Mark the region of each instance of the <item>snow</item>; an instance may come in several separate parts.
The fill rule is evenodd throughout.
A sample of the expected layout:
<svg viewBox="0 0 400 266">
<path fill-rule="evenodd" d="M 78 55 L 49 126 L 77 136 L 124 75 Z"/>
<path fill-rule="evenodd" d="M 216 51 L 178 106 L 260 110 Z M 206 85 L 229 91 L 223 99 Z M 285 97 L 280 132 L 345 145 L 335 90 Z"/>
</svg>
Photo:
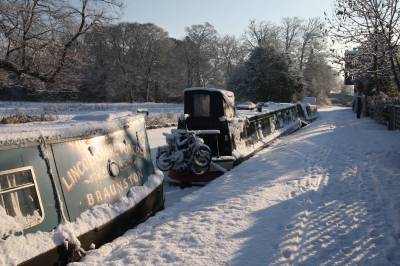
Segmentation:
<svg viewBox="0 0 400 266">
<path fill-rule="evenodd" d="M 344 108 L 321 109 L 320 119 L 301 130 L 278 140 L 269 147 L 206 186 L 184 197 L 179 201 L 116 240 L 90 252 L 82 261 L 73 265 L 265 265 L 332 265 L 336 264 L 393 265 L 400 261 L 400 192 L 400 133 L 395 131 L 387 131 L 385 127 L 369 119 L 357 120 L 351 110 Z"/>
<path fill-rule="evenodd" d="M 128 117 L 132 115 L 132 112 L 123 112 L 113 113 L 102 111 L 98 112 L 93 112 L 81 114 L 76 115 L 72 117 L 72 120 L 79 121 L 105 121 L 110 121 L 121 118 L 122 117 Z"/>
<path fill-rule="evenodd" d="M 58 103 L 36 102 L 25 102 L 21 101 L 17 102 L 7 101 L 0 101 L 0 114 L 5 115 L 11 115 L 20 112 L 24 112 L 35 115 L 45 114 L 62 116 L 65 115 L 69 116 L 82 113 L 102 111 L 113 112 L 125 112 L 127 111 L 134 112 L 139 109 L 146 109 L 151 113 L 181 113 L 183 110 L 183 104 L 157 103 Z"/>
<path fill-rule="evenodd" d="M 156 166 L 156 162 L 157 148 L 160 146 L 166 145 L 166 140 L 164 135 L 162 134 L 167 133 L 171 133 L 171 129 L 176 129 L 176 127 L 165 127 L 167 128 L 163 128 L 147 130 L 147 134 L 151 151 L 151 155 L 154 166 Z"/>
<path fill-rule="evenodd" d="M 7 214 L 4 208 L 0 205 L 0 222 L 1 220 L 0 227 L 0 239 L 14 233 L 22 231 L 24 224 L 19 221 L 19 220 L 12 217 L 8 215 Z"/>
<path fill-rule="evenodd" d="M 231 152 L 236 159 L 248 156 L 256 150 L 269 143 L 275 139 L 289 131 L 299 127 L 300 123 L 301 123 L 299 119 L 297 119 L 284 127 L 279 129 L 275 129 L 274 132 L 262 137 L 262 139 L 252 144 L 246 144 L 246 141 L 240 138 L 240 135 L 243 130 L 239 128 L 243 128 L 245 124 L 243 120 L 237 119 L 229 124 L 230 128 L 230 131 L 233 132 L 234 140 L 235 138 L 236 148 Z"/>
<path fill-rule="evenodd" d="M 128 126 L 133 124 L 144 118 L 144 116 L 126 112 L 109 114 L 103 112 L 99 113 L 90 113 L 76 116 L 70 120 L 60 121 L 35 122 L 20 124 L 12 124 L 0 125 L 0 146 L 5 145 L 17 145 L 29 142 L 37 142 L 40 137 L 42 137 L 47 140 L 57 140 L 65 138 L 71 138 L 85 136 L 92 136 L 112 132 L 125 126 Z"/>
<path fill-rule="evenodd" d="M 241 102 L 243 103 L 238 103 L 236 104 L 236 108 L 242 110 L 253 110 L 257 108 L 257 105 L 255 103 L 251 102 Z"/>
<path fill-rule="evenodd" d="M 280 110 L 295 106 L 291 103 L 281 103 L 267 102 L 266 104 L 265 102 L 262 108 L 262 112 L 260 112 L 252 110 L 239 110 L 237 111 L 237 115 L 240 117 L 245 117 L 249 118 L 252 117 L 265 113 L 269 113 Z"/>
<path fill-rule="evenodd" d="M 302 103 L 306 105 L 308 104 L 311 105 L 315 105 L 316 107 L 317 103 L 317 98 L 315 97 L 304 97 Z"/>
<path fill-rule="evenodd" d="M 77 237 L 106 223 L 134 206 L 142 200 L 163 182 L 163 174 L 158 170 L 157 173 L 149 176 L 143 186 L 136 186 L 131 188 L 127 196 L 123 197 L 114 204 L 106 204 L 98 205 L 82 213 L 75 222 L 64 222 L 51 232 L 38 232 L 21 236 L 11 236 L 4 240 L 0 240 L 0 265 L 15 265 L 64 243 L 65 240 L 75 244 L 79 249 L 80 243 Z M 2 233 L 5 224 L 12 225 L 11 229 L 15 229 L 15 221 L 12 217 L 4 215 L 0 207 L 0 219 L 1 217 L 0 233 Z M 7 217 L 7 221 L 2 219 Z"/>
</svg>

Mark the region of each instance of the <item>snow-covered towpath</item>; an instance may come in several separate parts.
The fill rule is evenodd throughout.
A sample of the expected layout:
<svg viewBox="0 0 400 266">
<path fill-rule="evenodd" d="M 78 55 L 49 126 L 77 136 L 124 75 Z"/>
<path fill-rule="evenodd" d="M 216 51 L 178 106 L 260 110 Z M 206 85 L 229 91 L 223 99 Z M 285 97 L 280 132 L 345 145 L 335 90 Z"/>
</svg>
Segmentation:
<svg viewBox="0 0 400 266">
<path fill-rule="evenodd" d="M 192 193 L 111 243 L 89 253 L 78 265 L 103 265 L 107 264 L 124 265 L 161 265 L 165 264 L 184 265 L 277 265 L 287 264 L 308 265 L 356 264 L 371 265 L 394 265 L 400 263 L 400 132 L 391 131 L 369 119 L 357 120 L 350 109 L 332 108 L 321 112 L 320 117 L 315 123 L 289 136 L 284 137 L 271 146 L 208 185 Z"/>
</svg>

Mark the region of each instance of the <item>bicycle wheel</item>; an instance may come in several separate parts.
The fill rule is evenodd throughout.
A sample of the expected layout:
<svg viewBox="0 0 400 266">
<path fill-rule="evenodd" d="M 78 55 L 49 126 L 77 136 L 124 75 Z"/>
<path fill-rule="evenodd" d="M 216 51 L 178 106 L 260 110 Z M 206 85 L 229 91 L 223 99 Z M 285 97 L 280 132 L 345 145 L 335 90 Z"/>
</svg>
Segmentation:
<svg viewBox="0 0 400 266">
<path fill-rule="evenodd" d="M 192 163 L 190 168 L 194 174 L 199 175 L 201 175 L 207 172 L 208 172 L 208 171 L 210 167 L 210 163 L 208 166 L 202 167 L 199 166 L 194 163 Z"/>
<path fill-rule="evenodd" d="M 174 164 L 174 163 L 171 158 L 171 155 L 169 151 L 163 151 L 159 153 L 156 160 L 156 164 L 158 168 L 162 171 L 167 171 L 171 170 Z"/>
<path fill-rule="evenodd" d="M 194 151 L 193 152 L 193 163 L 197 166 L 201 168 L 207 167 L 210 165 L 212 158 L 212 156 L 211 151 L 209 147 L 204 145 L 203 145 L 196 147 Z"/>
</svg>

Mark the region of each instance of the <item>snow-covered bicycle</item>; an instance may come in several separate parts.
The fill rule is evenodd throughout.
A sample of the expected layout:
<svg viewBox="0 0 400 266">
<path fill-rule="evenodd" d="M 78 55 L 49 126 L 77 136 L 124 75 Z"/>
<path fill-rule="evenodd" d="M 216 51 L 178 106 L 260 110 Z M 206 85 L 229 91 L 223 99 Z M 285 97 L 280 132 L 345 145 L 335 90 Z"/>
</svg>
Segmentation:
<svg viewBox="0 0 400 266">
<path fill-rule="evenodd" d="M 212 154 L 210 149 L 198 135 L 204 133 L 201 131 L 194 131 L 178 129 L 172 129 L 171 134 L 165 133 L 164 134 L 167 144 L 158 148 L 156 159 L 156 163 L 159 169 L 163 171 L 168 171 L 174 168 L 176 170 L 182 172 L 190 170 L 197 175 L 205 174 L 209 169 L 212 158 Z"/>
</svg>

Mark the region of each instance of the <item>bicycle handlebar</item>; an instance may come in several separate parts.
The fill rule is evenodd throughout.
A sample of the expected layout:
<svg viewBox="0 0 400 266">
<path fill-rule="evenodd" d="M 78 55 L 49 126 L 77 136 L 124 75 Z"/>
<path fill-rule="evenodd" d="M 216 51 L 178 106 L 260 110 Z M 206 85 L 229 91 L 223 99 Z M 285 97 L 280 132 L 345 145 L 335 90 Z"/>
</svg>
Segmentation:
<svg viewBox="0 0 400 266">
<path fill-rule="evenodd" d="M 197 136 L 198 135 L 207 135 L 220 134 L 220 130 L 194 130 L 176 129 L 172 129 L 171 131 L 172 135 L 173 133 L 184 134 L 193 134 Z M 166 136 L 166 133 L 162 133 Z"/>
</svg>

